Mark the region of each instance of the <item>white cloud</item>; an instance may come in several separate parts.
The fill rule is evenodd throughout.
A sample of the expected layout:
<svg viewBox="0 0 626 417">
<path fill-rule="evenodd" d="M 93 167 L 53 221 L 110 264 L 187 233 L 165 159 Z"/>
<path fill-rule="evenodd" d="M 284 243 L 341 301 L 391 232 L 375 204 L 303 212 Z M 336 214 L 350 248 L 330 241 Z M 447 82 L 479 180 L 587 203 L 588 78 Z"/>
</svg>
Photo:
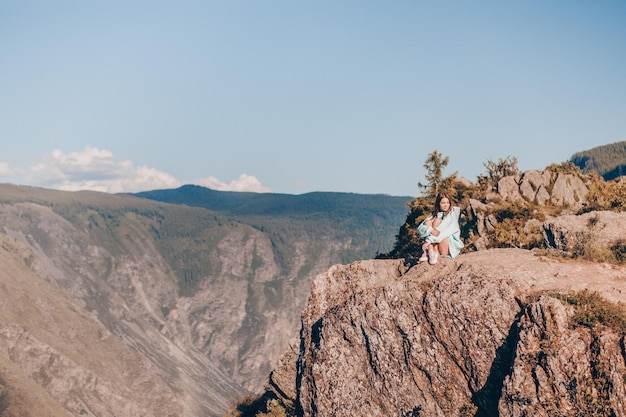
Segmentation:
<svg viewBox="0 0 626 417">
<path fill-rule="evenodd" d="M 135 192 L 158 189 L 178 188 L 182 183 L 169 174 L 155 169 L 143 166 L 136 167 L 129 165 L 125 161 L 115 166 L 120 170 L 111 178 L 105 178 L 111 172 L 99 172 L 102 178 L 94 179 L 86 179 L 75 178 L 71 180 L 64 180 L 53 187 L 59 189 L 68 191 L 87 190 L 99 191 L 111 193 L 130 192 Z M 92 175 L 93 171 L 87 173 Z"/>
<path fill-rule="evenodd" d="M 50 154 L 43 157 L 34 165 L 23 168 L 12 167 L 6 162 L 0 162 L 0 177 L 11 178 L 22 184 L 69 191 L 90 190 L 111 193 L 147 191 L 148 190 L 176 188 L 184 184 L 170 174 L 147 166 L 135 166 L 131 160 L 116 161 L 111 151 L 87 146 L 83 152 L 71 152 L 66 154 L 59 150 L 55 150 Z M 198 185 L 202 185 L 216 190 L 235 191 L 269 192 L 268 188 L 261 185 L 260 181 L 254 177 L 243 173 L 239 178 L 227 184 L 220 181 L 214 177 L 210 177 L 192 182 Z"/>
<path fill-rule="evenodd" d="M 6 162 L 0 162 L 0 176 L 11 176 L 13 175 L 13 171 L 12 170 Z"/>
<path fill-rule="evenodd" d="M 270 192 L 269 188 L 263 186 L 257 178 L 243 173 L 236 179 L 227 184 L 222 182 L 216 178 L 212 176 L 194 181 L 194 184 L 220 191 L 244 191 L 264 193 L 265 192 Z"/>
</svg>

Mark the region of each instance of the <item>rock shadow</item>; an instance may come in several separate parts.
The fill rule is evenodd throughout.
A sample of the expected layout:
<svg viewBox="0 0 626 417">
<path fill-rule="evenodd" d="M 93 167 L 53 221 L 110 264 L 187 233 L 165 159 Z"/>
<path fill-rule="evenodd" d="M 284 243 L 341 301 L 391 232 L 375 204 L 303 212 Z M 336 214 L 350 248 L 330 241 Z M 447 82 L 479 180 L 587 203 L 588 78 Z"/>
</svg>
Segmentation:
<svg viewBox="0 0 626 417">
<path fill-rule="evenodd" d="M 475 417 L 495 417 L 499 416 L 498 405 L 502 395 L 502 390 L 505 378 L 512 373 L 516 350 L 519 339 L 519 321 L 524 314 L 525 308 L 523 308 L 516 316 L 502 345 L 497 349 L 495 358 L 491 365 L 489 375 L 483 387 L 472 396 L 472 403 L 478 407 Z"/>
</svg>

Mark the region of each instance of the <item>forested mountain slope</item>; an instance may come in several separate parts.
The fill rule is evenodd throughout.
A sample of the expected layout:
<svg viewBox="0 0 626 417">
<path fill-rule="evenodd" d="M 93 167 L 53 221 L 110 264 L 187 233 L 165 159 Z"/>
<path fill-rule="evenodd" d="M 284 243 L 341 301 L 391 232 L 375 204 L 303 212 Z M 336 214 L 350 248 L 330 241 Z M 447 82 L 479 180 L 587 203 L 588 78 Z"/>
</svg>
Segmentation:
<svg viewBox="0 0 626 417">
<path fill-rule="evenodd" d="M 158 201 L 204 208 L 221 213 L 264 232 L 271 236 L 274 244 L 279 252 L 285 251 L 288 255 L 293 245 L 289 242 L 303 232 L 322 235 L 334 236 L 341 240 L 348 236 L 351 240 L 351 244 L 339 258 L 342 262 L 372 258 L 378 253 L 389 250 L 393 246 L 394 238 L 406 215 L 407 205 L 411 197 L 329 192 L 316 192 L 298 195 L 263 193 L 230 192 L 218 191 L 194 185 L 187 185 L 177 189 L 159 190 L 137 193 L 132 195 Z"/>
<path fill-rule="evenodd" d="M 575 153 L 569 160 L 585 172 L 595 172 L 606 180 L 611 180 L 626 174 L 626 141 L 622 141 L 593 148 L 588 150 Z"/>
</svg>

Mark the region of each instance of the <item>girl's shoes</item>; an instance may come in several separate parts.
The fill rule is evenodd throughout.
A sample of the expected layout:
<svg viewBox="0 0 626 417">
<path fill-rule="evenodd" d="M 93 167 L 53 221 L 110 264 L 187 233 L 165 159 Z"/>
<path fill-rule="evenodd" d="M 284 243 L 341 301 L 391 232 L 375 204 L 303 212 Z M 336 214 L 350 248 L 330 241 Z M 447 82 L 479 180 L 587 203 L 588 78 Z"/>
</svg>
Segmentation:
<svg viewBox="0 0 626 417">
<path fill-rule="evenodd" d="M 437 263 L 438 259 L 438 254 L 437 252 L 433 250 L 429 250 L 428 252 L 429 264 L 433 265 Z"/>
<path fill-rule="evenodd" d="M 418 260 L 418 264 L 419 263 L 427 262 L 428 260 L 427 252 L 425 251 L 424 250 L 421 256 Z"/>
</svg>

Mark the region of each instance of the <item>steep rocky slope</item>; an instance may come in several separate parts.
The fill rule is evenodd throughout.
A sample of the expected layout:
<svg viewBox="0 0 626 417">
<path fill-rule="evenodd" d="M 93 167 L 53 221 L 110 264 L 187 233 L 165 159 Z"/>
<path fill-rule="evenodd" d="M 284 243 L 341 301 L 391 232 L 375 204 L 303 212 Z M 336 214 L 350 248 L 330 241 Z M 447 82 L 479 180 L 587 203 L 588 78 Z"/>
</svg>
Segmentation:
<svg viewBox="0 0 626 417">
<path fill-rule="evenodd" d="M 286 351 L 270 378 L 270 386 L 279 398 L 296 402 L 304 416 L 529 416 L 626 415 L 626 359 L 624 327 L 598 326 L 594 328 L 570 325 L 577 308 L 560 299 L 558 294 L 586 290 L 596 291 L 607 302 L 626 302 L 626 268 L 604 264 L 551 258 L 520 249 L 496 249 L 461 255 L 454 260 L 444 259 L 435 266 L 411 264 L 401 260 L 364 261 L 332 268 L 314 279 L 311 295 L 302 316 L 301 333 Z"/>
<path fill-rule="evenodd" d="M 227 406 L 231 397 L 245 391 L 223 373 L 214 361 L 193 342 L 193 327 L 187 319 L 184 300 L 177 300 L 175 284 L 159 254 L 139 234 L 125 240 L 126 251 L 115 255 L 46 207 L 26 203 L 1 207 L 2 216 L 0 287 L 2 303 L 0 310 L 0 349 L 3 363 L 7 364 L 0 375 L 6 386 L 3 402 L 8 408 L 19 406 L 23 394 L 34 397 L 23 401 L 30 409 L 15 415 L 38 416 L 48 412 L 41 399 L 50 397 L 70 415 L 117 416 L 193 416 L 217 415 Z M 37 385 L 40 392 L 24 392 L 23 386 L 27 383 Z M 166 306 L 171 306 L 171 314 L 165 314 Z"/>
<path fill-rule="evenodd" d="M 0 191 L 0 414 L 26 416 L 54 415 L 133 416 L 220 416 L 237 397 L 260 390 L 276 359 L 299 324 L 299 313 L 308 295 L 312 278 L 345 257 L 351 246 L 367 247 L 367 241 L 354 242 L 354 237 L 318 233 L 314 230 L 302 230 L 288 242 L 288 258 L 277 250 L 276 236 L 205 208 L 162 203 L 134 197 L 91 192 L 73 193 L 3 184 Z"/>
<path fill-rule="evenodd" d="M 183 414 L 184 404 L 150 361 L 139 352 L 129 347 L 119 336 L 110 332 L 78 302 L 67 295 L 50 274 L 43 272 L 50 266 L 30 248 L 17 240 L 5 235 L 0 235 L 0 262 L 2 266 L 0 284 L 0 314 L 2 318 L 0 326 L 0 373 L 3 386 L 0 407 L 3 416 L 136 415 L 178 416 Z"/>
</svg>

